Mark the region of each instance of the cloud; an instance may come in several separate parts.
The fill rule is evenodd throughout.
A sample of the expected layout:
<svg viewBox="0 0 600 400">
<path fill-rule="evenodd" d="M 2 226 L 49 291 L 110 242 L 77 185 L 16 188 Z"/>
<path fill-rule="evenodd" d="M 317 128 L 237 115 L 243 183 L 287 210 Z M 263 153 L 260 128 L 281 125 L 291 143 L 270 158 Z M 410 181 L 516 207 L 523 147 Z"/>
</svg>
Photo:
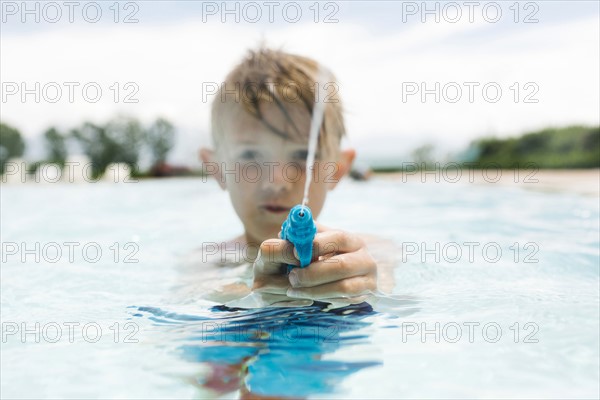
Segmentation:
<svg viewBox="0 0 600 400">
<path fill-rule="evenodd" d="M 357 21 L 334 24 L 301 23 L 272 25 L 202 23 L 201 19 L 188 18 L 173 23 L 121 25 L 94 27 L 78 25 L 20 35 L 2 36 L 2 82 L 26 82 L 29 89 L 36 83 L 56 82 L 63 87 L 63 98 L 54 104 L 43 101 L 35 103 L 31 94 L 23 104 L 15 95 L 2 104 L 2 120 L 17 126 L 29 137 L 38 135 L 50 124 L 69 129 L 85 120 L 102 122 L 119 112 L 134 115 L 148 122 L 160 115 L 174 121 L 182 134 L 175 159 L 190 160 L 199 144 L 206 143 L 209 126 L 209 103 L 203 101 L 203 82 L 220 82 L 247 50 L 262 42 L 320 60 L 337 74 L 347 114 L 347 124 L 352 144 L 368 154 L 406 154 L 416 145 L 429 141 L 453 150 L 484 134 L 507 135 L 545 126 L 578 123 L 598 124 L 599 94 L 599 30 L 597 18 L 507 28 L 484 23 L 432 24 L 411 24 L 394 31 L 378 32 Z M 438 104 L 431 93 L 423 104 L 418 93 L 403 100 L 402 93 L 411 82 L 431 90 L 438 81 L 441 91 L 446 84 L 446 97 L 456 97 L 456 86 L 462 89 L 462 98 L 451 104 L 442 97 Z M 88 82 L 96 82 L 102 89 L 102 97 L 96 104 L 84 101 L 80 88 Z M 497 103 L 486 101 L 481 89 L 487 82 L 501 87 L 502 95 Z M 67 102 L 67 88 L 63 82 L 79 82 L 73 103 Z M 124 96 L 133 93 L 135 86 L 124 87 L 130 81 L 140 89 L 133 97 L 138 103 L 123 103 Z M 472 103 L 468 101 L 468 87 L 464 82 L 477 82 Z M 538 103 L 523 103 L 527 94 Z M 518 87 L 519 103 L 513 100 Z M 114 102 L 117 86 L 119 98 Z"/>
</svg>

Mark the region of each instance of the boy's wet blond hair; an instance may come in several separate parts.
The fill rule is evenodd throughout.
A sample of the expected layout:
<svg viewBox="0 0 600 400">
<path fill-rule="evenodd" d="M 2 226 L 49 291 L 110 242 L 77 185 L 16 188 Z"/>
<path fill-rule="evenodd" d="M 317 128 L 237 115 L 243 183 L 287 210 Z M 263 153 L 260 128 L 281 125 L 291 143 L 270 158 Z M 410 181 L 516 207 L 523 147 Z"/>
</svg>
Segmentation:
<svg viewBox="0 0 600 400">
<path fill-rule="evenodd" d="M 245 59 L 230 72 L 225 81 L 220 87 L 212 104 L 212 137 L 218 148 L 223 131 L 221 122 L 226 118 L 231 118 L 234 114 L 230 113 L 231 105 L 238 106 L 245 112 L 260 120 L 271 131 L 285 138 L 296 141 L 308 139 L 309 132 L 300 132 L 289 115 L 290 107 L 302 107 L 311 117 L 315 102 L 315 88 L 318 87 L 319 101 L 325 101 L 324 115 L 319 138 L 319 148 L 329 154 L 338 154 L 341 139 L 345 134 L 341 100 L 338 93 L 339 89 L 334 76 L 323 68 L 319 71 L 320 65 L 312 59 L 266 48 L 260 48 L 256 50 L 251 50 Z M 274 106 L 282 113 L 291 126 L 291 132 L 281 132 L 263 117 L 264 106 L 268 104 Z M 325 81 L 320 77 L 326 76 Z"/>
</svg>

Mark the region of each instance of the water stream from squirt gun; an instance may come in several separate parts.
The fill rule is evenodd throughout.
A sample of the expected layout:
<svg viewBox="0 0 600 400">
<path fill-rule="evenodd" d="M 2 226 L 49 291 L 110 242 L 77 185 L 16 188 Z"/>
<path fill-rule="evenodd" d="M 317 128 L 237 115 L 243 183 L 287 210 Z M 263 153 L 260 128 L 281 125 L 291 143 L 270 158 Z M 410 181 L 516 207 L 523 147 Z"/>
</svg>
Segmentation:
<svg viewBox="0 0 600 400">
<path fill-rule="evenodd" d="M 304 196 L 301 205 L 297 205 L 291 209 L 287 218 L 282 225 L 281 235 L 281 239 L 290 241 L 294 245 L 300 261 L 300 267 L 303 268 L 310 264 L 312 257 L 312 243 L 317 230 L 310 208 L 307 206 L 310 183 L 312 180 L 312 171 L 314 167 L 314 163 L 319 134 L 323 119 L 325 103 L 321 98 L 320 92 L 316 92 L 314 105 L 309 135 L 305 180 Z M 322 66 L 319 70 L 317 80 L 318 88 L 330 78 L 331 74 Z M 288 274 L 294 266 L 288 264 Z"/>
</svg>

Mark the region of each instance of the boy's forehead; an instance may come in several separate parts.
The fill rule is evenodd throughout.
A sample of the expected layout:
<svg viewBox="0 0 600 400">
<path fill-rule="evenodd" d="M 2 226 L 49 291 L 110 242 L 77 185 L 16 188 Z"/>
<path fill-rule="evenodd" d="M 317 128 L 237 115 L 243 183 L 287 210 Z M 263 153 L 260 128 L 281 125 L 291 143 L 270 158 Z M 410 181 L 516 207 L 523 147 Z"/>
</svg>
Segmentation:
<svg viewBox="0 0 600 400">
<path fill-rule="evenodd" d="M 251 114 L 239 103 L 228 103 L 223 105 L 218 124 L 220 127 L 217 142 L 217 150 L 222 154 L 232 151 L 240 146 L 247 145 L 260 146 L 272 144 L 282 144 L 290 151 L 297 152 L 302 149 L 308 151 L 308 139 L 311 122 L 311 115 L 307 109 L 299 104 L 288 104 L 285 110 L 289 118 L 274 104 L 263 105 L 260 109 L 263 121 Z M 317 159 L 323 160 L 327 159 L 336 160 L 337 152 L 333 149 L 326 146 L 323 141 L 324 137 L 320 137 L 317 148 Z M 268 126 L 269 125 L 280 131 L 280 135 Z"/>
<path fill-rule="evenodd" d="M 307 110 L 303 110 L 299 105 L 288 105 L 283 110 L 272 104 L 265 104 L 260 107 L 260 117 L 252 115 L 239 104 L 234 104 L 227 106 L 222 116 L 221 125 L 223 129 L 223 134 L 227 137 L 228 141 L 241 142 L 254 142 L 266 133 L 269 137 L 272 134 L 278 136 L 282 139 L 297 143 L 308 143 L 308 137 L 310 126 L 310 115 Z"/>
</svg>

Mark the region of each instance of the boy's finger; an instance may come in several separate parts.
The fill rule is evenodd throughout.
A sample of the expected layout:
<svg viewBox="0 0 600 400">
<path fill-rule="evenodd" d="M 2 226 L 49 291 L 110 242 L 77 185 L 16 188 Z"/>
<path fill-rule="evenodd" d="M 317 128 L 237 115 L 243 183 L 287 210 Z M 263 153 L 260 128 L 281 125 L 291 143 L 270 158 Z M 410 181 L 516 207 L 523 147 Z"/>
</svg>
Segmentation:
<svg viewBox="0 0 600 400">
<path fill-rule="evenodd" d="M 317 260 L 319 256 L 327 255 L 333 253 L 347 253 L 356 251 L 363 247 L 364 243 L 358 236 L 343 231 L 331 230 L 316 234 L 313 243 L 313 258 Z"/>
<path fill-rule="evenodd" d="M 254 263 L 255 274 L 279 274 L 282 264 L 300 265 L 299 260 L 294 257 L 293 246 L 290 242 L 278 239 L 270 239 L 263 242 L 260 247 L 257 257 Z"/>
<path fill-rule="evenodd" d="M 315 224 L 317 228 L 317 233 L 321 233 L 326 231 L 330 231 L 332 229 L 328 227 L 327 227 L 316 221 L 315 220 Z"/>
<path fill-rule="evenodd" d="M 305 288 L 291 288 L 287 290 L 287 296 L 294 298 L 298 298 L 321 299 L 341 297 L 356 297 L 365 294 L 367 294 L 376 289 L 376 284 L 374 278 L 367 276 L 357 276 L 350 278 L 313 287 Z"/>
<path fill-rule="evenodd" d="M 306 268 L 294 268 L 288 275 L 289 283 L 292 287 L 312 287 L 356 276 L 366 275 L 374 271 L 376 266 L 373 260 L 367 255 L 358 253 L 348 254 L 341 254 L 319 261 L 314 262 Z"/>
</svg>

